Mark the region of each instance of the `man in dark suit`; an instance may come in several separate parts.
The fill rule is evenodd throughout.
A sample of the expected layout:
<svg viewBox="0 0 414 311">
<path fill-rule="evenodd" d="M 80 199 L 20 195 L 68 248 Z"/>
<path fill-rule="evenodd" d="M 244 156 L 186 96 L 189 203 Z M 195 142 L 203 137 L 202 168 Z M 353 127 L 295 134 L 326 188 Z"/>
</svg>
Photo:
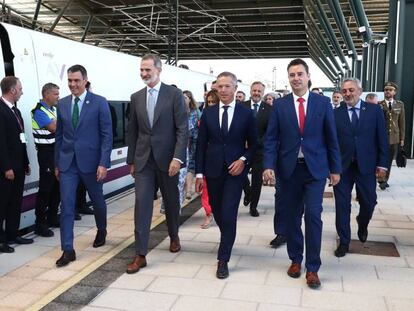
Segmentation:
<svg viewBox="0 0 414 311">
<path fill-rule="evenodd" d="M 268 121 L 272 110 L 271 106 L 262 101 L 264 93 L 265 85 L 259 81 L 252 82 L 250 89 L 250 100 L 241 103 L 248 108 L 251 109 L 256 119 L 257 130 L 258 134 L 258 145 L 253 158 L 249 166 L 251 169 L 251 185 L 247 176 L 244 183 L 245 197 L 249 197 L 250 205 L 250 215 L 253 217 L 258 217 L 259 213 L 257 209 L 258 202 L 260 198 L 262 184 L 263 182 L 262 176 L 263 170 L 263 139 L 266 132 Z"/>
<path fill-rule="evenodd" d="M 9 76 L 2 79 L 0 84 L 2 95 L 0 102 L 0 167 L 1 171 L 0 182 L 0 253 L 10 253 L 14 252 L 14 248 L 10 247 L 7 243 L 28 244 L 33 243 L 33 239 L 28 239 L 18 236 L 18 232 L 20 224 L 21 206 L 25 175 L 30 175 L 30 168 L 26 148 L 26 138 L 23 120 L 20 111 L 16 108 L 16 103 L 22 95 L 22 85 L 19 79 L 13 76 Z"/>
<path fill-rule="evenodd" d="M 380 106 L 366 103 L 360 99 L 362 92 L 360 80 L 353 78 L 347 78 L 342 83 L 342 92 L 345 104 L 334 110 L 338 138 L 342 159 L 343 170 L 340 182 L 334 187 L 336 214 L 336 229 L 340 239 L 338 247 L 335 251 L 335 256 L 342 257 L 348 252 L 351 235 L 350 221 L 351 207 L 351 195 L 352 189 L 355 183 L 358 190 L 358 200 L 360 208 L 357 218 L 359 240 L 365 243 L 368 233 L 367 228 L 376 204 L 376 177 L 380 178 L 385 177 L 388 158 L 388 151 L 387 136 L 384 117 Z"/>
<path fill-rule="evenodd" d="M 55 149 L 55 176 L 60 179 L 61 203 L 61 213 L 60 224 L 62 256 L 55 263 L 59 267 L 65 266 L 77 258 L 73 246 L 73 230 L 75 215 L 76 191 L 80 179 L 84 182 L 94 206 L 94 214 L 97 227 L 97 233 L 92 247 L 99 247 L 105 244 L 107 231 L 106 226 L 107 209 L 103 193 L 103 182 L 107 174 L 107 170 L 110 166 L 110 156 L 112 149 L 112 123 L 108 103 L 104 97 L 86 91 L 87 71 L 82 65 L 74 65 L 67 70 L 68 84 L 71 94 L 61 99 L 58 103 L 57 123 Z"/>
<path fill-rule="evenodd" d="M 335 185 L 339 182 L 341 170 L 340 156 L 332 108 L 329 98 L 308 91 L 309 72 L 307 64 L 301 59 L 295 59 L 288 64 L 288 77 L 293 93 L 275 102 L 274 108 L 269 123 L 264 145 L 264 182 L 274 181 L 276 171 L 280 180 L 281 198 L 290 204 L 286 214 L 287 228 L 287 250 L 292 263 L 287 272 L 292 278 L 298 278 L 301 273 L 301 263 L 303 259 L 303 236 L 301 228 L 302 215 L 305 214 L 306 262 L 306 279 L 309 287 L 318 288 L 321 284 L 317 273 L 321 264 L 320 256 L 322 227 L 321 217 L 323 196 L 326 180 L 329 176 L 331 183 Z"/>
<path fill-rule="evenodd" d="M 235 103 L 235 93 L 237 89 L 237 79 L 235 75 L 229 72 L 222 72 L 217 79 L 217 85 L 220 104 L 206 108 L 203 113 L 200 124 L 196 153 L 196 191 L 200 193 L 203 186 L 203 177 L 206 177 L 208 186 L 209 200 L 215 220 L 219 227 L 221 234 L 220 245 L 218 251 L 218 265 L 216 275 L 220 280 L 229 276 L 227 263 L 230 259 L 232 249 L 236 235 L 236 228 L 237 214 L 244 180 L 247 174 L 246 163 L 252 160 L 257 144 L 257 131 L 252 110 Z"/>
<path fill-rule="evenodd" d="M 130 166 L 130 173 L 135 179 L 135 250 L 136 254 L 132 262 L 127 268 L 127 273 L 134 273 L 147 265 L 146 256 L 148 252 L 148 242 L 153 209 L 154 190 L 157 184 L 160 188 L 165 206 L 166 218 L 170 240 L 170 252 L 178 252 L 181 248 L 178 232 L 179 224 L 179 213 L 180 207 L 178 185 L 179 169 L 186 163 L 186 149 L 188 142 L 188 120 L 182 90 L 165 84 L 160 81 L 160 74 L 162 70 L 162 64 L 160 58 L 153 54 L 147 54 L 142 57 L 140 70 L 142 80 L 148 86 L 131 95 L 131 105 L 130 120 L 128 128 L 128 149 L 127 162 Z"/>
</svg>

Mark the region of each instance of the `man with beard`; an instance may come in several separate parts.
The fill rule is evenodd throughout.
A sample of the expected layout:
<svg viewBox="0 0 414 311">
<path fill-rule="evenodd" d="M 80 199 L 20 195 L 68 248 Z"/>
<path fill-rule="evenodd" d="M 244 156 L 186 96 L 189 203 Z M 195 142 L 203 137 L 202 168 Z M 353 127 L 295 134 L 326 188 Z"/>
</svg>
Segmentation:
<svg viewBox="0 0 414 311">
<path fill-rule="evenodd" d="M 159 185 L 165 206 L 165 211 L 170 241 L 170 252 L 178 252 L 181 248 L 178 232 L 180 203 L 179 198 L 178 183 L 179 171 L 186 161 L 186 149 L 188 141 L 188 120 L 182 90 L 165 84 L 160 81 L 160 74 L 162 70 L 162 64 L 159 56 L 152 54 L 147 54 L 142 57 L 140 69 L 141 78 L 147 86 L 139 91 L 131 95 L 131 104 L 130 121 L 128 127 L 128 149 L 127 162 L 130 167 L 130 174 L 135 180 L 135 209 L 134 213 L 135 227 L 135 255 L 133 260 L 127 267 L 127 273 L 131 274 L 137 272 L 147 264 L 146 259 L 153 208 L 154 190 L 157 184 Z"/>
</svg>

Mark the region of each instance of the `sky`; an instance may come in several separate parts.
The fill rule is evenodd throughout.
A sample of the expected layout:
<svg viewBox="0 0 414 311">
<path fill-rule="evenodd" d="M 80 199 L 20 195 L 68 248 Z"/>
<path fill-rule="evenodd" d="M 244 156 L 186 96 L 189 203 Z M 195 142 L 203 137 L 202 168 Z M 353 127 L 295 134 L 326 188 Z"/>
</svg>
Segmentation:
<svg viewBox="0 0 414 311">
<path fill-rule="evenodd" d="M 179 61 L 178 64 L 184 64 L 188 65 L 190 70 L 216 75 L 224 71 L 229 71 L 235 74 L 243 83 L 250 84 L 253 82 L 258 80 L 263 82 L 268 89 L 273 89 L 274 74 L 276 77 L 276 89 L 290 89 L 287 77 L 287 66 L 291 59 L 234 59 L 232 60 L 187 60 Z M 309 66 L 310 77 L 312 82 L 312 87 L 332 87 L 333 85 L 329 79 L 324 74 L 315 64 L 311 59 L 304 59 Z"/>
</svg>

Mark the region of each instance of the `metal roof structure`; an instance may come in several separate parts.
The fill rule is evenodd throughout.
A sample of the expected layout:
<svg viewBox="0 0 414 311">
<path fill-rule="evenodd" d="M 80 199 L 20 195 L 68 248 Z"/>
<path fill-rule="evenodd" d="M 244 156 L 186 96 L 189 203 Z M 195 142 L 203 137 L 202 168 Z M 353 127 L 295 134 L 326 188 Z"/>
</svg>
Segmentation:
<svg viewBox="0 0 414 311">
<path fill-rule="evenodd" d="M 169 63 L 174 63 L 176 59 L 231 59 L 312 57 L 318 64 L 323 56 L 334 58 L 348 56 L 362 53 L 363 45 L 369 35 L 369 40 L 381 39 L 387 36 L 389 0 L 194 0 L 36 0 L 4 0 L 2 10 L 3 21 L 51 33 L 74 40 L 135 55 L 142 55 L 150 51 L 167 58 Z M 365 20 L 365 32 L 357 31 Z M 335 64 L 324 64 L 328 67 L 336 67 Z"/>
</svg>

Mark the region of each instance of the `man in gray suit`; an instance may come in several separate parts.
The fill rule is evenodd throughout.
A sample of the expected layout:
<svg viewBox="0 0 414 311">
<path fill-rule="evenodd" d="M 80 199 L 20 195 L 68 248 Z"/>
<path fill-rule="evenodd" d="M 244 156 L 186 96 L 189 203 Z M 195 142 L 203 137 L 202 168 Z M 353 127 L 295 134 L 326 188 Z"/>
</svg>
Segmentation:
<svg viewBox="0 0 414 311">
<path fill-rule="evenodd" d="M 141 78 L 147 86 L 139 91 L 131 95 L 131 106 L 130 119 L 128 127 L 128 149 L 127 162 L 130 166 L 130 173 L 135 179 L 135 246 L 136 254 L 133 261 L 127 268 L 127 273 L 135 273 L 146 266 L 146 255 L 148 251 L 148 244 L 150 227 L 153 211 L 153 197 L 156 182 L 160 187 L 165 206 L 168 231 L 170 238 L 170 252 L 178 252 L 181 248 L 178 233 L 180 208 L 178 186 L 178 175 L 180 168 L 186 163 L 186 148 L 188 141 L 188 122 L 183 95 L 181 90 L 160 82 L 160 74 L 162 70 L 162 64 L 160 58 L 153 54 L 147 54 L 142 57 L 140 70 Z"/>
</svg>

